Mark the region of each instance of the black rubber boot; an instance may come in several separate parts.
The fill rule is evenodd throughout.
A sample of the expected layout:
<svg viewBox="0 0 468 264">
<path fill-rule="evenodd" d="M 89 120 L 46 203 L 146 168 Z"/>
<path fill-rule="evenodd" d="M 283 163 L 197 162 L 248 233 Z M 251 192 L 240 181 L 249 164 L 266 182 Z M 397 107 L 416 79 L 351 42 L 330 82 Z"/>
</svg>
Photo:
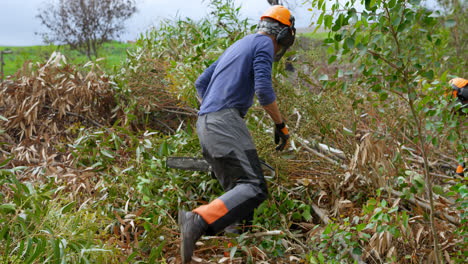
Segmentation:
<svg viewBox="0 0 468 264">
<path fill-rule="evenodd" d="M 196 213 L 190 212 L 184 210 L 180 210 L 178 214 L 178 222 L 181 234 L 181 253 L 182 263 L 189 263 L 191 260 L 195 246 L 195 244 L 198 240 L 205 232 L 208 227 L 208 225 L 202 217 Z"/>
</svg>

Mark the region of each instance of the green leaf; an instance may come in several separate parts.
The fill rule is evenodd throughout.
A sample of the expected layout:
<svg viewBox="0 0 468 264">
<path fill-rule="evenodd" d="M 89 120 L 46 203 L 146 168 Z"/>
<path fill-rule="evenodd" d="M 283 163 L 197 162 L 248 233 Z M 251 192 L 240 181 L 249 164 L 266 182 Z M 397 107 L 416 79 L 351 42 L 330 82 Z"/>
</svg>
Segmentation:
<svg viewBox="0 0 468 264">
<path fill-rule="evenodd" d="M 450 28 L 455 26 L 456 25 L 456 21 L 453 19 L 449 19 L 444 23 L 445 25 L 445 27 Z"/>
<path fill-rule="evenodd" d="M 292 219 L 297 220 L 301 220 L 302 218 L 301 214 L 297 212 L 295 212 L 291 215 Z"/>
<path fill-rule="evenodd" d="M 114 156 L 111 154 L 113 153 L 105 149 L 101 149 L 101 153 L 105 156 L 109 158 L 114 159 Z"/>
<path fill-rule="evenodd" d="M 65 214 L 69 212 L 73 207 L 76 203 L 75 201 L 69 203 L 68 204 L 61 208 L 60 212 L 62 213 L 60 214 Z"/>
<path fill-rule="evenodd" d="M 162 257 L 162 253 L 161 255 L 164 245 L 166 244 L 166 240 L 165 240 L 161 242 L 158 247 L 153 247 L 153 249 L 151 251 L 149 258 L 149 263 L 155 263 L 156 259 Z"/>
<path fill-rule="evenodd" d="M 337 58 L 337 56 L 334 55 L 330 56 L 330 57 L 328 61 L 328 64 L 330 64 L 334 62 Z"/>
<path fill-rule="evenodd" d="M 317 7 L 319 9 L 321 9 L 322 5 L 324 4 L 324 0 L 319 0 Z"/>
<path fill-rule="evenodd" d="M 355 42 L 354 38 L 350 37 L 349 36 L 346 40 L 346 45 L 348 49 L 350 49 L 354 48 Z"/>
<path fill-rule="evenodd" d="M 331 27 L 333 20 L 333 16 L 329 15 L 325 15 L 324 19 L 325 21 L 325 28 L 331 28 Z"/>
<path fill-rule="evenodd" d="M 312 264 L 319 264 L 319 262 L 314 256 L 310 255 L 309 262 Z"/>
<path fill-rule="evenodd" d="M 320 13 L 322 14 L 320 15 L 318 20 L 316 24 L 317 26 L 316 30 L 322 25 L 324 18 L 324 13 Z"/>
<path fill-rule="evenodd" d="M 384 92 L 383 92 L 379 94 L 379 99 L 381 102 L 385 101 L 388 97 L 389 96 L 388 93 Z"/>
<path fill-rule="evenodd" d="M 430 70 L 425 73 L 426 78 L 429 78 L 427 79 L 432 80 L 434 78 L 434 74 L 433 70 Z"/>
<path fill-rule="evenodd" d="M 312 220 L 312 216 L 310 212 L 310 206 L 307 206 L 302 214 L 302 215 L 306 221 L 310 221 L 311 218 Z"/>
<path fill-rule="evenodd" d="M 444 193 L 443 187 L 439 185 L 434 185 L 433 187 L 433 191 L 434 193 L 439 195 L 443 195 Z"/>
<path fill-rule="evenodd" d="M 319 251 L 318 256 L 318 257 L 320 264 L 324 264 L 325 263 L 325 259 L 321 251 L 320 253 Z"/>
<path fill-rule="evenodd" d="M 369 25 L 366 17 L 364 16 L 362 16 L 361 20 L 365 28 L 369 27 Z"/>
<path fill-rule="evenodd" d="M 319 76 L 319 81 L 328 81 L 329 80 L 328 75 L 324 74 Z"/>
<path fill-rule="evenodd" d="M 5 212 L 7 213 L 11 213 L 16 211 L 16 205 L 14 204 L 8 203 L 10 204 L 4 204 L 0 205 L 0 210 Z"/>
<path fill-rule="evenodd" d="M 34 253 L 24 262 L 27 263 L 33 263 L 36 258 L 38 258 L 41 253 L 44 253 L 44 249 L 45 249 L 47 243 L 46 242 L 43 238 L 39 238 L 36 248 L 34 251 Z M 29 244 L 29 241 L 28 242 Z"/>
<path fill-rule="evenodd" d="M 364 223 L 362 223 L 356 226 L 356 230 L 357 232 L 361 232 L 366 226 L 368 224 Z"/>
<path fill-rule="evenodd" d="M 346 136 L 347 136 L 355 137 L 355 133 L 354 135 L 353 131 L 350 130 L 344 127 L 343 126 L 342 134 Z"/>
<path fill-rule="evenodd" d="M 343 75 L 343 70 L 342 69 L 338 69 L 337 77 L 339 78 L 343 77 L 344 73 Z"/>
<path fill-rule="evenodd" d="M 358 43 L 356 47 L 358 49 L 362 51 L 367 52 L 366 46 L 363 45 L 365 44 L 359 43 Z"/>
<path fill-rule="evenodd" d="M 354 252 L 352 253 L 359 256 L 362 255 L 362 251 L 360 247 L 355 247 L 352 252 Z"/>
<path fill-rule="evenodd" d="M 168 148 L 168 146 L 167 141 L 163 141 L 163 142 L 160 147 L 159 152 L 159 156 L 167 156 L 169 151 Z"/>
<path fill-rule="evenodd" d="M 230 259 L 232 260 L 234 257 L 237 250 L 237 246 L 235 246 L 231 248 L 230 253 Z"/>
<path fill-rule="evenodd" d="M 11 157 L 1 162 L 0 163 L 0 167 L 1 167 L 5 166 L 8 162 L 14 158 L 14 156 Z"/>
</svg>

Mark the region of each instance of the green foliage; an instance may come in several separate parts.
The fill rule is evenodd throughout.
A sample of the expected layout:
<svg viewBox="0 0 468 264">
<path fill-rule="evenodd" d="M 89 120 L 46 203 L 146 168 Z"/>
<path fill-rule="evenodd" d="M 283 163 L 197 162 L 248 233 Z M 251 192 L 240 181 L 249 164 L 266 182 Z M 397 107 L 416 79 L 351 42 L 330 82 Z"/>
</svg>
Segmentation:
<svg viewBox="0 0 468 264">
<path fill-rule="evenodd" d="M 198 104 L 194 87 L 194 83 L 203 70 L 207 67 L 228 47 L 234 42 L 244 36 L 249 30 L 248 19 L 241 19 L 240 7 L 234 7 L 234 1 L 228 0 L 226 1 L 210 1 L 209 7 L 212 11 L 210 16 L 203 18 L 199 21 L 188 19 L 176 18 L 176 20 L 164 20 L 158 27 L 142 36 L 137 42 L 137 50 L 129 56 L 130 68 L 139 67 L 140 63 L 138 58 L 149 52 L 152 56 L 167 62 L 167 77 L 170 81 L 170 86 L 173 91 L 178 94 L 179 98 L 191 106 L 196 108 Z"/>
<path fill-rule="evenodd" d="M 463 121 L 456 115 L 457 107 L 454 103 L 450 103 L 443 94 L 448 90 L 448 77 L 463 73 L 463 62 L 455 67 L 451 61 L 457 59 L 455 53 L 450 50 L 451 39 L 449 29 L 458 23 L 449 19 L 445 21 L 431 11 L 420 5 L 420 0 L 386 1 L 349 1 L 341 5 L 320 0 L 309 1 L 314 7 L 322 11 L 317 24 L 333 32 L 333 36 L 324 40 L 324 44 L 328 45 L 334 57 L 330 59 L 329 64 L 335 60 L 351 61 L 359 65 L 357 72 L 360 77 L 355 81 L 359 86 L 368 87 L 369 93 L 365 98 L 379 110 L 379 117 L 385 119 L 390 112 L 406 104 L 411 114 L 406 118 L 405 132 L 411 140 L 403 143 L 415 146 L 420 150 L 425 164 L 424 177 L 418 174 L 412 178 L 410 193 L 421 195 L 426 189 L 432 205 L 433 189 L 442 194 L 439 187 L 432 188 L 433 180 L 430 176 L 428 158 L 434 159 L 440 149 L 450 146 L 459 153 L 459 161 L 465 156 L 467 137 L 463 130 Z M 437 236 L 434 243 L 434 248 L 439 262 Z M 355 4 L 360 4 L 365 8 L 358 12 Z M 385 224 L 379 221 L 376 226 L 381 228 Z M 353 105 L 362 103 L 359 97 Z M 431 217 L 433 232 L 437 233 Z M 339 83 L 344 90 L 346 83 Z M 328 78 L 322 78 L 326 83 Z"/>
<path fill-rule="evenodd" d="M 255 263 L 259 258 L 272 263 L 291 262 L 294 256 L 312 263 L 352 263 L 352 254 L 377 262 L 404 262 L 408 259 L 422 260 L 414 252 L 426 252 L 429 235 L 415 241 L 417 231 L 426 232 L 429 216 L 407 202 L 408 198 L 423 198 L 429 187 L 423 170 L 407 158 L 421 153 L 426 148 L 428 158 L 436 160 L 440 152 L 462 160 L 466 150 L 466 134 L 460 116 L 454 114 L 460 107 L 444 96 L 449 79 L 463 70 L 454 66 L 454 54 L 445 52 L 452 42 L 450 30 L 459 26 L 458 22 L 436 16 L 413 1 L 393 1 L 360 1 L 365 8 L 361 13 L 353 8 L 357 0 L 343 5 L 328 1 L 313 1 L 312 5 L 322 11 L 318 21 L 329 31 L 319 35 L 322 41 L 301 36 L 284 58 L 294 62 L 295 73 L 286 72 L 284 61 L 274 64 L 273 81 L 281 110 L 291 132 L 291 150 L 275 153 L 269 118 L 258 104 L 254 105 L 245 120 L 252 133 L 260 156 L 276 168 L 277 177 L 268 180 L 269 198 L 255 212 L 252 231 L 280 230 L 277 235 L 259 236 L 244 234 L 234 239 L 222 238 L 204 241 L 204 259 L 214 260 L 213 255 L 224 252 L 232 258 L 240 257 L 245 263 Z M 4 262 L 141 263 L 168 263 L 178 254 L 179 236 L 175 216 L 180 208 L 193 208 L 217 198 L 224 190 L 210 174 L 169 169 L 165 165 L 166 156 L 202 156 L 192 117 L 199 105 L 194 88 L 195 80 L 229 45 L 253 30 L 232 0 L 210 1 L 211 15 L 198 21 L 178 18 L 164 21 L 153 30 L 142 35 L 121 66 L 115 67 L 111 76 L 117 103 L 112 127 L 86 128 L 78 124 L 67 129 L 76 132 L 76 137 L 55 148 L 73 158 L 73 163 L 59 166 L 68 170 L 54 173 L 47 167 L 38 166 L 6 168 L 13 156 L 5 151 L 0 158 L 0 243 L 0 254 Z M 450 259 L 461 263 L 465 262 L 467 207 L 468 195 L 466 181 L 455 179 L 451 187 L 440 182 L 431 188 L 442 199 L 454 200 L 462 223 L 454 232 L 460 239 L 450 250 Z M 330 164 L 305 150 L 322 142 L 343 151 L 344 158 Z M 317 203 L 332 214 L 329 225 L 323 225 L 313 212 L 312 203 Z M 401 201 L 380 193 L 393 188 L 402 192 Z M 373 258 L 372 248 L 381 248 L 380 257 Z M 338 207 L 342 201 L 354 207 Z M 388 255 L 386 250 L 393 246 L 396 250 Z M 10 141 L 3 137 L 0 128 L 0 142 Z M 29 179 L 37 173 L 38 180 Z"/>
<path fill-rule="evenodd" d="M 10 263 L 35 263 L 39 262 L 58 263 L 66 262 L 83 263 L 99 262 L 105 259 L 112 259 L 108 257 L 112 251 L 94 240 L 94 235 L 98 230 L 96 224 L 99 218 L 100 211 L 90 212 L 82 208 L 78 209 L 75 202 L 67 202 L 64 198 L 61 205 L 51 200 L 62 194 L 52 178 L 49 183 L 34 187 L 30 182 L 22 183 L 17 179 L 16 174 L 25 168 L 18 167 L 14 169 L 0 169 L 0 183 L 3 187 L 1 194 L 4 198 L 7 192 L 9 196 L 0 207 L 1 231 L 0 236 L 2 257 L 3 261 Z"/>
</svg>

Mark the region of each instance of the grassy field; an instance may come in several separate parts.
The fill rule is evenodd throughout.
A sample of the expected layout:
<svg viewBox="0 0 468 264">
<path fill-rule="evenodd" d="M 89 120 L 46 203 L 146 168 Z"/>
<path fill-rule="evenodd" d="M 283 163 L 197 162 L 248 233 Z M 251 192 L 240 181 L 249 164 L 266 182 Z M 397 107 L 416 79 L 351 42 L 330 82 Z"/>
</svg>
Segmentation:
<svg viewBox="0 0 468 264">
<path fill-rule="evenodd" d="M 4 54 L 4 70 L 5 76 L 13 74 L 19 69 L 21 68 L 25 61 L 40 62 L 45 62 L 54 51 L 58 51 L 64 54 L 68 60 L 70 62 L 74 64 L 83 64 L 89 61 L 85 54 L 83 54 L 76 50 L 72 50 L 67 46 L 59 46 L 53 45 L 43 46 L 39 45 L 39 46 L 14 47 L 12 46 L 0 46 L 0 50 L 10 50 L 13 52 L 9 54 Z M 132 46 L 133 44 L 122 43 L 115 41 L 109 43 L 105 43 L 98 52 L 99 58 L 105 58 L 98 63 L 106 70 L 112 70 L 113 67 L 120 65 L 120 62 L 126 58 L 126 49 Z"/>
<path fill-rule="evenodd" d="M 39 45 L 37 46 L 26 46 L 22 47 L 12 46 L 0 46 L 0 51 L 10 50 L 13 52 L 9 54 L 4 54 L 4 72 L 5 76 L 11 75 L 21 68 L 26 61 L 39 62 L 45 62 L 54 51 L 58 51 L 64 54 L 69 62 L 79 65 L 89 61 L 85 54 L 79 52 L 79 51 L 70 49 L 68 46 L 46 45 Z M 110 71 L 112 70 L 114 66 L 119 66 L 121 62 L 127 57 L 126 50 L 135 44 L 122 43 L 115 41 L 109 43 L 105 43 L 98 52 L 100 58 L 104 58 L 98 62 L 105 70 Z M 327 32 L 310 33 L 300 33 L 297 35 L 317 40 L 324 39 L 328 36 Z"/>
<path fill-rule="evenodd" d="M 71 49 L 67 46 L 45 45 L 39 45 L 37 46 L 26 46 L 22 47 L 10 46 L 0 46 L 0 51 L 10 50 L 13 52 L 9 54 L 4 54 L 4 72 L 5 76 L 11 75 L 21 68 L 25 61 L 40 62 L 45 62 L 54 51 L 58 51 L 64 54 L 68 60 L 68 62 L 79 65 L 89 61 L 85 54 L 79 52 Z M 119 66 L 121 62 L 127 57 L 126 50 L 135 44 L 122 43 L 115 41 L 109 43 L 105 43 L 98 52 L 100 58 L 105 58 L 99 61 L 99 65 L 108 71 L 112 70 L 114 66 Z M 328 36 L 327 32 L 310 33 L 300 33 L 297 35 L 317 40 L 324 39 Z"/>
<path fill-rule="evenodd" d="M 311 39 L 315 39 L 322 40 L 328 37 L 329 32 L 317 32 L 315 33 L 310 32 L 306 33 L 301 33 L 298 35 L 302 36 L 307 37 Z"/>
</svg>

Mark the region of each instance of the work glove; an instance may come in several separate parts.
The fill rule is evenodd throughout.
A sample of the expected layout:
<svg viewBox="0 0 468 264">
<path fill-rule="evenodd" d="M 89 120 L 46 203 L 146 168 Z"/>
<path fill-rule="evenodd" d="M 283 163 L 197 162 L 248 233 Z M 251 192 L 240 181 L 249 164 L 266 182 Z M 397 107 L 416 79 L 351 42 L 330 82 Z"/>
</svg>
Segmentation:
<svg viewBox="0 0 468 264">
<path fill-rule="evenodd" d="M 276 150 L 280 151 L 284 150 L 288 142 L 289 138 L 289 133 L 287 128 L 284 122 L 275 125 L 275 131 L 274 135 L 275 139 L 275 144 L 279 146 L 276 147 Z M 281 138 L 281 142 L 280 144 L 280 140 Z"/>
<path fill-rule="evenodd" d="M 460 163 L 457 168 L 456 170 L 456 174 L 463 177 L 464 176 L 465 162 L 461 163 Z"/>
</svg>

